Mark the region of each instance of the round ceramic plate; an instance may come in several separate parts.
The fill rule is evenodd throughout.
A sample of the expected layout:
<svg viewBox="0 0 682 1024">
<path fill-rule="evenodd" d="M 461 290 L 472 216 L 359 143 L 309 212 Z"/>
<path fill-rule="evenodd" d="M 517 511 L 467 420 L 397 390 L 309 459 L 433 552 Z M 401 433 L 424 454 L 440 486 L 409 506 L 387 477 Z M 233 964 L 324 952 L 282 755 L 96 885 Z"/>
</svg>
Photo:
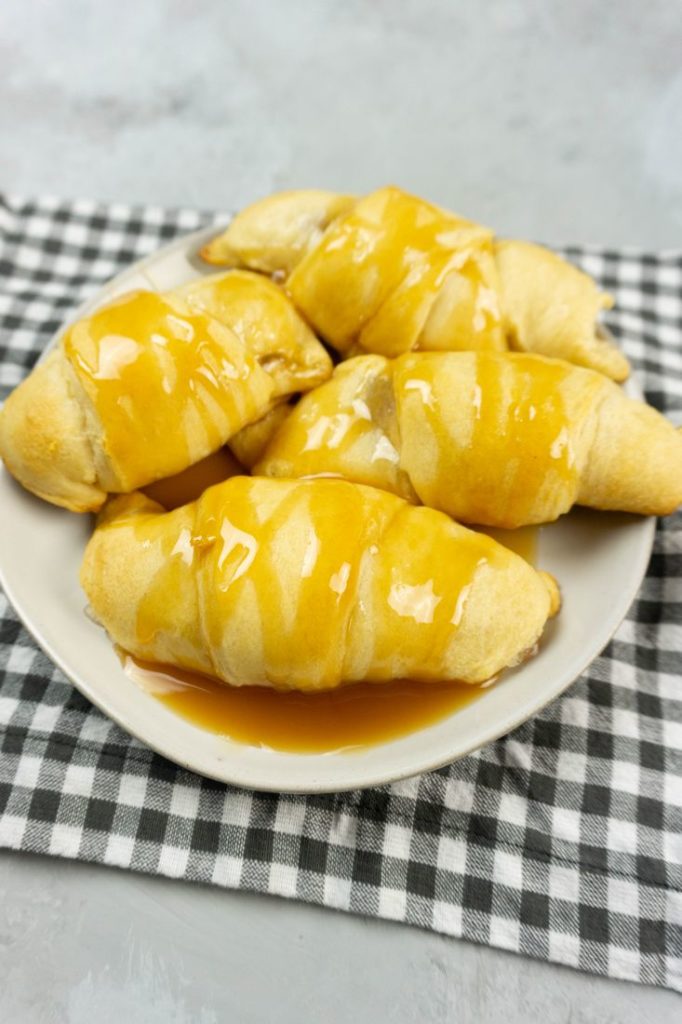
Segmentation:
<svg viewBox="0 0 682 1024">
<path fill-rule="evenodd" d="M 90 517 L 75 515 L 48 505 L 18 487 L 3 467 L 0 471 L 0 506 L 3 510 L 3 527 L 0 531 L 0 579 L 12 603 L 37 642 L 83 694 L 123 728 L 172 761 L 213 779 L 255 789 L 313 793 L 376 785 L 429 770 L 455 760 L 511 731 L 560 694 L 587 666 L 613 635 L 637 592 L 651 553 L 655 522 L 651 519 L 578 510 L 540 531 L 538 565 L 556 575 L 563 591 L 563 610 L 547 629 L 538 655 L 521 667 L 508 673 L 476 701 L 435 724 L 390 742 L 353 751 L 298 755 L 245 745 L 203 730 L 178 716 L 126 676 L 106 634 L 85 615 L 86 600 L 78 582 L 79 563 L 93 523 Z M 122 273 L 78 311 L 79 317 L 131 288 L 170 289 L 208 271 L 196 260 L 197 249 L 215 233 L 215 227 L 180 239 Z"/>
</svg>

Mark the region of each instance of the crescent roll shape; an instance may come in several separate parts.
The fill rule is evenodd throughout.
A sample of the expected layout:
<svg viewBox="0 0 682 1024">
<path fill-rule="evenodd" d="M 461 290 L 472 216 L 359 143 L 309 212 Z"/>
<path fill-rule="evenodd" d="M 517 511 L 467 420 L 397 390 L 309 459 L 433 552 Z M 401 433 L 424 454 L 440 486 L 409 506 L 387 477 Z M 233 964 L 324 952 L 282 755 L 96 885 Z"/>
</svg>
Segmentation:
<svg viewBox="0 0 682 1024">
<path fill-rule="evenodd" d="M 389 186 L 360 199 L 313 191 L 278 193 L 247 208 L 221 234 L 204 248 L 201 255 L 210 263 L 249 267 L 283 276 L 292 299 L 315 330 L 343 355 L 371 352 L 393 357 L 409 351 L 504 350 L 510 348 L 563 358 L 621 380 L 628 376 L 629 365 L 623 354 L 600 333 L 596 319 L 601 309 L 612 304 L 588 276 L 542 247 L 513 242 L 494 243 L 490 230 Z"/>
<path fill-rule="evenodd" d="M 531 652 L 560 601 L 555 581 L 488 537 L 470 531 L 432 509 L 416 508 L 388 493 L 340 481 L 281 481 L 236 477 L 205 492 L 199 500 L 169 513 L 138 493 L 111 500 L 85 551 L 80 579 L 93 612 L 116 644 L 139 658 L 207 673 L 231 685 L 263 685 L 284 689 L 321 690 L 356 681 L 379 682 L 406 677 L 425 681 L 457 679 L 472 683 L 484 681 Z"/>
<path fill-rule="evenodd" d="M 505 348 L 497 296 L 498 282 L 489 230 L 390 186 L 350 203 L 344 196 L 338 211 L 328 205 L 321 219 L 317 193 L 290 193 L 264 201 L 244 211 L 222 237 L 202 250 L 209 263 L 228 257 L 255 267 L 253 236 L 268 237 L 281 261 L 276 268 L 272 249 L 256 262 L 289 275 L 285 285 L 295 304 L 322 337 L 344 355 L 357 349 L 392 356 L 417 348 Z M 303 225 L 296 248 L 279 244 L 273 232 L 279 225 L 289 225 L 285 239 L 290 240 L 293 220 Z M 310 201 L 310 217 L 300 213 Z M 291 222 L 284 216 L 288 205 L 291 210 Z M 270 216 L 275 206 L 278 218 Z"/>
<path fill-rule="evenodd" d="M 125 295 L 67 328 L 58 347 L 9 397 L 0 413 L 0 452 L 11 473 L 30 490 L 49 501 L 76 511 L 97 510 L 109 492 L 127 492 L 160 478 L 175 474 L 216 450 L 241 427 L 263 415 L 272 404 L 273 381 L 234 333 L 211 317 L 192 311 L 186 303 L 174 296 L 141 291 Z"/>
<path fill-rule="evenodd" d="M 464 522 L 507 528 L 552 521 L 576 504 L 657 516 L 673 512 L 682 501 L 682 434 L 652 408 L 625 395 L 618 386 L 599 373 L 536 355 L 504 353 L 413 353 L 392 361 L 378 356 L 358 357 L 340 365 L 329 382 L 302 399 L 272 439 L 254 472 L 274 477 L 339 476 L 381 488 L 441 510 Z"/>
<path fill-rule="evenodd" d="M 293 392 L 305 391 L 329 377 L 332 369 L 330 357 L 277 285 L 258 274 L 239 271 L 203 278 L 165 296 L 143 291 L 127 294 L 66 329 L 58 348 L 10 395 L 0 415 L 0 452 L 10 471 L 25 487 L 49 501 L 80 512 L 99 508 L 108 492 L 127 492 L 177 473 L 200 461 Z"/>
</svg>

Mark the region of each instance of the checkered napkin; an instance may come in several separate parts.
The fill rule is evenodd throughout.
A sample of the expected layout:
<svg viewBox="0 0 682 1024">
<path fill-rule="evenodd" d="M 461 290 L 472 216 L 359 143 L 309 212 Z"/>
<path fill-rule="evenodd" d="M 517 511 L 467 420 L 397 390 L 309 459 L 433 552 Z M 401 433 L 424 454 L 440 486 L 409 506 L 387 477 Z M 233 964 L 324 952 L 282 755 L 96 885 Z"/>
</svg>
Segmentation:
<svg viewBox="0 0 682 1024">
<path fill-rule="evenodd" d="M 617 637 L 566 694 L 512 734 L 447 768 L 384 788 L 308 798 L 247 792 L 202 779 L 163 759 L 123 732 L 87 702 L 35 646 L 0 593 L 0 845 L 232 887 L 267 892 L 373 916 L 394 919 L 607 975 L 682 989 L 681 683 L 682 669 L 682 516 L 660 524 L 646 581 Z M 210 215 L 145 207 L 0 199 L 0 382 L 5 392 L 20 382 L 58 326 L 114 273 L 176 235 L 213 221 Z M 618 299 L 608 321 L 630 355 L 650 402 L 682 423 L 682 255 L 570 248 L 565 253 L 591 273 Z"/>
</svg>

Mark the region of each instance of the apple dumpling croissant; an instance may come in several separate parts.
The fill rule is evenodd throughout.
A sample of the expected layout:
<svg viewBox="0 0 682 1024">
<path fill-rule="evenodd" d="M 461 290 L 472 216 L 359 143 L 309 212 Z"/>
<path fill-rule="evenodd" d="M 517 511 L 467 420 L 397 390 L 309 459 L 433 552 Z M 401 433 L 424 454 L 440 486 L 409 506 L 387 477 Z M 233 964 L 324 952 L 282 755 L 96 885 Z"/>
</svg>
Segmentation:
<svg viewBox="0 0 682 1024">
<path fill-rule="evenodd" d="M 168 513 L 139 493 L 115 498 L 106 506 L 85 553 L 80 579 L 94 615 L 117 645 L 140 659 L 200 671 L 232 685 L 265 685 L 283 689 L 320 690 L 355 681 L 380 682 L 403 677 L 425 681 L 458 679 L 470 683 L 480 683 L 520 660 L 534 648 L 550 615 L 558 609 L 559 597 L 555 581 L 485 535 L 471 532 L 435 510 L 414 506 L 386 492 L 337 480 L 287 481 L 235 477 L 204 492 L 199 500 Z"/>
<path fill-rule="evenodd" d="M 136 292 L 125 295 L 68 328 L 57 347 L 9 397 L 0 414 L 0 453 L 11 473 L 28 489 L 49 501 L 78 512 L 100 508 L 108 492 L 127 492 L 176 473 L 203 459 L 294 391 L 304 391 L 330 376 L 332 360 L 276 284 L 257 274 L 238 272 L 202 279 L 177 293 Z"/>
<path fill-rule="evenodd" d="M 302 399 L 271 440 L 254 472 L 274 477 L 337 476 L 378 487 L 441 510 L 464 522 L 507 528 L 552 521 L 578 503 L 595 508 L 661 515 L 672 512 L 682 501 L 682 434 L 647 404 L 627 397 L 615 383 L 595 372 L 541 356 L 511 353 L 412 353 L 391 361 L 379 356 L 356 357 L 341 364 L 327 383 Z"/>
<path fill-rule="evenodd" d="M 505 348 L 498 298 L 498 280 L 489 230 L 389 186 L 354 202 L 330 193 L 327 208 L 313 192 L 311 216 L 303 216 L 309 193 L 285 193 L 260 202 L 241 213 L 222 236 L 209 244 L 202 252 L 208 262 L 241 264 L 289 273 L 285 285 L 293 301 L 316 330 L 337 350 L 346 355 L 357 349 L 392 356 L 417 348 Z M 291 241 L 287 247 L 275 232 L 278 227 Z M 265 252 L 257 253 L 256 239 L 261 239 Z"/>
<path fill-rule="evenodd" d="M 628 376 L 629 362 L 604 335 L 597 323 L 598 312 L 612 303 L 588 276 L 542 247 L 514 242 L 496 242 L 491 231 L 391 186 L 359 198 L 316 191 L 283 192 L 256 203 L 241 212 L 222 234 L 204 248 L 201 254 L 209 263 L 252 268 L 286 277 L 286 288 L 297 306 L 319 334 L 344 355 L 367 351 L 393 357 L 411 350 L 503 350 L 511 348 L 559 357 L 598 370 L 619 381 Z"/>
</svg>

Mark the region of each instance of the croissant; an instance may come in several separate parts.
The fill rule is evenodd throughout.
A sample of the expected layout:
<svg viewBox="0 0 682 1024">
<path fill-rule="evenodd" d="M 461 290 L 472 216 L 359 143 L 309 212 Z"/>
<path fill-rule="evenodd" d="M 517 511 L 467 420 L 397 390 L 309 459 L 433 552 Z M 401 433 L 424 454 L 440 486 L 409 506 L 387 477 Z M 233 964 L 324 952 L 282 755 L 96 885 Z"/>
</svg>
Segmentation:
<svg viewBox="0 0 682 1024">
<path fill-rule="evenodd" d="M 274 436 L 254 471 L 271 477 L 338 476 L 381 488 L 441 510 L 464 522 L 507 528 L 553 521 L 576 503 L 596 508 L 659 515 L 670 513 L 682 502 L 682 434 L 652 408 L 626 396 L 616 384 L 596 372 L 537 355 L 509 353 L 413 353 L 391 361 L 379 356 L 356 357 L 340 365 L 329 382 L 303 398 Z"/>
<path fill-rule="evenodd" d="M 203 672 L 232 685 L 265 685 L 283 689 L 319 690 L 354 681 L 378 682 L 406 677 L 425 681 L 457 679 L 472 683 L 484 681 L 523 658 L 537 643 L 548 617 L 558 609 L 559 597 L 555 581 L 485 535 L 470 532 L 435 510 L 414 507 L 389 493 L 340 481 L 282 481 L 237 477 L 209 489 L 195 502 L 167 513 L 140 493 L 117 497 L 106 506 L 85 553 L 80 579 L 93 613 L 115 643 L 138 658 Z"/>
<path fill-rule="evenodd" d="M 295 304 L 320 335 L 345 356 L 368 351 L 393 357 L 411 350 L 505 350 L 509 347 L 567 359 L 622 381 L 629 373 L 628 361 L 597 327 L 598 312 L 612 304 L 588 276 L 542 247 L 513 242 L 495 242 L 492 231 L 390 186 L 359 199 L 332 193 L 299 191 L 276 194 L 243 210 L 223 233 L 201 250 L 208 263 L 249 267 L 288 278 L 285 285 Z"/>
<path fill-rule="evenodd" d="M 181 290 L 185 294 L 138 292 L 126 295 L 71 326 L 65 333 L 58 348 L 11 394 L 0 414 L 0 453 L 11 473 L 30 490 L 49 501 L 76 511 L 99 509 L 108 492 L 126 492 L 177 473 L 215 451 L 244 426 L 261 418 L 282 396 L 311 387 L 328 377 L 332 368 L 329 356 L 276 285 L 257 274 L 239 272 L 206 278 Z"/>
</svg>

